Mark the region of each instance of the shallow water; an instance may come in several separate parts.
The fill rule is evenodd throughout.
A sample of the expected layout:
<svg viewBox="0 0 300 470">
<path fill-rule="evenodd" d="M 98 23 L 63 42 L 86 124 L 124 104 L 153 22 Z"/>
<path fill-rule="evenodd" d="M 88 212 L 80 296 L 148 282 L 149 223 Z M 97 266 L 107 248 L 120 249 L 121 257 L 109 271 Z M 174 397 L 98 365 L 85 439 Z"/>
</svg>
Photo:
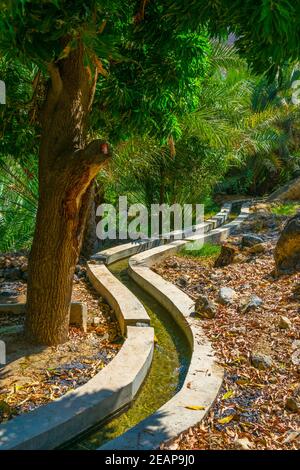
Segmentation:
<svg viewBox="0 0 300 470">
<path fill-rule="evenodd" d="M 142 387 L 131 408 L 105 424 L 101 423 L 64 447 L 69 449 L 78 450 L 95 449 L 110 440 L 117 437 L 157 410 L 173 396 L 180 389 L 185 377 L 190 359 L 190 347 L 186 338 L 166 310 L 152 297 L 143 291 L 127 274 L 128 260 L 122 260 L 109 266 L 110 271 L 142 302 L 151 319 L 151 326 L 155 328 L 156 343 L 152 365 L 148 375 Z"/>
</svg>

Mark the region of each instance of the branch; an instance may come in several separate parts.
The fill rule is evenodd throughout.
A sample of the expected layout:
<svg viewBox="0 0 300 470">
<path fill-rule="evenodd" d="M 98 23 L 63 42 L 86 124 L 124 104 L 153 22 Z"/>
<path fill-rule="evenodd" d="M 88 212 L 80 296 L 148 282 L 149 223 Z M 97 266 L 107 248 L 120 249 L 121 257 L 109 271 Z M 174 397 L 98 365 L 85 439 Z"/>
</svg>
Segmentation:
<svg viewBox="0 0 300 470">
<path fill-rule="evenodd" d="M 89 102 L 88 107 L 88 111 L 90 111 L 92 107 L 96 90 L 97 81 L 98 79 L 98 69 L 96 68 L 94 73 L 94 77 L 90 91 Z"/>
<path fill-rule="evenodd" d="M 52 62 L 48 64 L 48 71 L 50 76 L 51 82 L 51 86 L 48 93 L 42 113 L 42 121 L 46 124 L 51 121 L 51 116 L 59 99 L 61 93 L 63 88 L 63 84 L 60 73 L 59 68 Z"/>
<path fill-rule="evenodd" d="M 83 163 L 92 164 L 100 164 L 106 161 L 111 158 L 111 155 L 109 147 L 107 143 L 99 139 L 98 139 L 89 143 L 85 149 L 75 152 L 75 158 L 78 162 L 78 157 Z"/>
<path fill-rule="evenodd" d="M 53 94 L 53 97 L 57 100 L 62 90 L 63 86 L 62 80 L 60 75 L 59 68 L 52 61 L 48 66 L 48 70 L 51 80 L 52 86 L 51 90 Z"/>
</svg>

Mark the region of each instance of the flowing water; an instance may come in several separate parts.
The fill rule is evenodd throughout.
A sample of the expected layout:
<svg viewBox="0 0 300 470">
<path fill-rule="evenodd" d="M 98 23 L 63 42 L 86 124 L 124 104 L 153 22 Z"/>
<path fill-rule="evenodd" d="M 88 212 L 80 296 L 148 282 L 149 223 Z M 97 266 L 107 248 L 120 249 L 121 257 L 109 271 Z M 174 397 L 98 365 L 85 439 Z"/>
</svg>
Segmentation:
<svg viewBox="0 0 300 470">
<path fill-rule="evenodd" d="M 148 375 L 141 389 L 132 406 L 125 412 L 106 423 L 100 423 L 91 430 L 80 436 L 63 448 L 78 450 L 95 449 L 110 440 L 119 436 L 129 429 L 154 412 L 175 395 L 182 385 L 189 365 L 191 352 L 187 339 L 166 310 L 151 296 L 144 292 L 127 274 L 128 260 L 123 260 L 108 266 L 111 272 L 142 302 L 151 319 L 151 326 L 154 327 L 157 341 L 155 347 L 153 361 Z"/>
</svg>

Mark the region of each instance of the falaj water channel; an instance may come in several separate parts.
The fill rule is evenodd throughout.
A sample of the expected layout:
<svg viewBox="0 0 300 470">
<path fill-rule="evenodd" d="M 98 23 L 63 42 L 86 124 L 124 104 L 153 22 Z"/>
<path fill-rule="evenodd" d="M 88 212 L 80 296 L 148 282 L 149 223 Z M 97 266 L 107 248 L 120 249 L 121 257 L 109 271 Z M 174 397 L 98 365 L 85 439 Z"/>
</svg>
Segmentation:
<svg viewBox="0 0 300 470">
<path fill-rule="evenodd" d="M 94 449 L 99 447 L 108 441 L 119 436 L 129 429 L 154 412 L 175 395 L 182 385 L 189 365 L 191 351 L 187 339 L 166 310 L 152 297 L 142 290 L 129 276 L 127 272 L 128 264 L 128 259 L 114 263 L 109 266 L 110 271 L 142 302 L 151 319 L 151 325 L 155 330 L 156 342 L 151 369 L 132 407 L 107 423 L 99 423 L 99 425 L 70 443 L 65 448 L 77 450 Z"/>
</svg>

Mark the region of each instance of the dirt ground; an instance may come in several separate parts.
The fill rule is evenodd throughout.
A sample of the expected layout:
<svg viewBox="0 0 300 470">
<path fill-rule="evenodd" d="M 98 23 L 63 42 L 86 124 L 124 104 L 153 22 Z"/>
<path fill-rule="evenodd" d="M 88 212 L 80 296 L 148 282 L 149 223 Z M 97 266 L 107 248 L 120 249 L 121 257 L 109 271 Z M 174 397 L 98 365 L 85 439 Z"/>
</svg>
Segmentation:
<svg viewBox="0 0 300 470">
<path fill-rule="evenodd" d="M 77 328 L 71 327 L 69 331 L 69 338 L 67 342 L 56 347 L 42 347 L 31 344 L 24 338 L 23 331 L 25 316 L 20 314 L 0 313 L 0 328 L 1 340 L 5 340 L 7 352 L 7 364 L 0 369 L 0 422 L 9 419 L 18 414 L 32 410 L 39 406 L 55 399 L 67 392 L 85 383 L 106 365 L 114 357 L 121 347 L 123 341 L 114 315 L 110 307 L 98 295 L 85 278 L 76 278 L 73 288 L 73 301 L 80 301 L 87 304 L 88 312 L 88 329 L 87 334 Z M 0 286 L 0 303 L 24 302 L 26 298 L 26 281 L 7 281 L 3 280 Z"/>
<path fill-rule="evenodd" d="M 263 239 L 264 253 L 251 254 L 241 248 L 242 261 L 220 268 L 214 268 L 215 258 L 189 258 L 178 255 L 169 258 L 162 264 L 153 269 L 164 278 L 174 283 L 195 300 L 201 293 L 214 303 L 216 310 L 215 318 L 199 318 L 199 328 L 203 328 L 212 343 L 218 361 L 225 370 L 224 384 L 216 402 L 205 419 L 198 425 L 190 429 L 173 442 L 169 448 L 174 449 L 300 449 L 300 277 L 299 273 L 276 278 L 273 274 L 274 264 L 272 254 L 280 229 L 287 218 L 283 216 L 276 216 L 267 210 L 258 210 L 229 241 L 240 244 L 242 234 L 251 232 L 260 235 Z M 233 288 L 236 295 L 232 303 L 223 306 L 218 299 L 221 286 Z M 251 295 L 257 295 L 262 301 L 261 305 L 246 312 L 242 308 Z M 257 366 L 254 359 L 257 355 L 267 361 L 263 369 Z"/>
</svg>

